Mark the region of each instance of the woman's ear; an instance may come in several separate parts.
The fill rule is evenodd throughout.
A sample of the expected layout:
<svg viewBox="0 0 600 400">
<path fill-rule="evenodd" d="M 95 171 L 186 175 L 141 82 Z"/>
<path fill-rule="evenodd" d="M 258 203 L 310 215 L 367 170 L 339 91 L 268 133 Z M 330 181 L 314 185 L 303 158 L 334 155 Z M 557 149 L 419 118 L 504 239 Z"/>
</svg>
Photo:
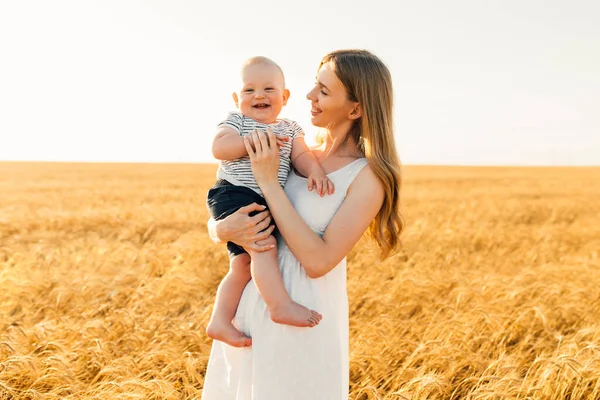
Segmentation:
<svg viewBox="0 0 600 400">
<path fill-rule="evenodd" d="M 355 103 L 355 107 L 350 111 L 349 118 L 354 120 L 360 118 L 362 115 L 362 109 L 359 103 Z"/>
</svg>

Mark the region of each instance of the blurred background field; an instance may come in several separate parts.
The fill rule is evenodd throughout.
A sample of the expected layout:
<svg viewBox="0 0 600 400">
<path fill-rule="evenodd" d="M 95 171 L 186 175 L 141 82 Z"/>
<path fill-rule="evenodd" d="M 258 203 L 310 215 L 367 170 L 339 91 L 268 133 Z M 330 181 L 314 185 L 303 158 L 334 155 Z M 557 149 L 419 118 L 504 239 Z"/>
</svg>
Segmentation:
<svg viewBox="0 0 600 400">
<path fill-rule="evenodd" d="M 361 241 L 349 255 L 348 289 L 351 318 L 351 399 L 600 399 L 600 168 L 427 167 L 407 166 L 404 170 L 403 207 L 407 225 L 402 252 L 382 262 L 367 241 Z M 226 249 L 212 243 L 207 236 L 205 196 L 214 179 L 216 165 L 19 163 L 0 163 L 0 399 L 200 399 L 211 341 L 204 334 L 216 288 L 227 269 Z"/>
</svg>

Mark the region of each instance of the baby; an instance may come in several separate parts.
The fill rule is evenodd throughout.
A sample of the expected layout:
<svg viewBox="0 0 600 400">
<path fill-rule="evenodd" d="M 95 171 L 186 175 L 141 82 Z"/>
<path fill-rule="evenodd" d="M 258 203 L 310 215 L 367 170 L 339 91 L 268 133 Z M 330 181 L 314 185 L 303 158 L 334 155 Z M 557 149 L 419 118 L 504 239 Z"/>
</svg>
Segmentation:
<svg viewBox="0 0 600 400">
<path fill-rule="evenodd" d="M 216 184 L 208 191 L 207 204 L 212 217 L 216 220 L 221 220 L 246 205 L 257 203 L 266 208 L 267 204 L 253 176 L 243 137 L 257 130 L 272 129 L 276 135 L 280 161 L 278 179 L 281 186 L 285 184 L 291 165 L 301 174 L 308 177 L 308 189 L 317 188 L 320 196 L 333 193 L 333 183 L 328 179 L 317 160 L 304 141 L 304 133 L 296 122 L 278 117 L 290 94 L 286 88 L 283 72 L 276 63 L 265 57 L 253 57 L 245 62 L 241 70 L 242 86 L 239 93 L 233 93 L 233 99 L 240 112 L 232 112 L 218 127 L 212 146 L 213 156 L 220 160 Z M 236 347 L 250 346 L 252 340 L 235 328 L 232 322 L 243 291 L 251 277 L 267 306 L 272 320 L 277 323 L 303 327 L 312 327 L 319 323 L 321 315 L 293 301 L 286 290 L 279 269 L 276 247 L 265 252 L 252 252 L 252 257 L 241 247 L 229 241 L 227 245 L 231 268 L 218 287 L 213 313 L 207 328 L 207 336 Z M 277 244 L 271 235 L 264 244 Z"/>
</svg>

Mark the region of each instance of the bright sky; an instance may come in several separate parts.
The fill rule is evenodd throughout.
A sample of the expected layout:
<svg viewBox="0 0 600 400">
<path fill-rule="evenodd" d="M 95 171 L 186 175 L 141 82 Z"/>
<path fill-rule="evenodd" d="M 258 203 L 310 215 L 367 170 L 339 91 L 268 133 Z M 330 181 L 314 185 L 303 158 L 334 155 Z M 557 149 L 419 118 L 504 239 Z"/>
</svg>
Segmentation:
<svg viewBox="0 0 600 400">
<path fill-rule="evenodd" d="M 117 161 L 196 162 L 212 161 L 209 148 L 216 126 L 234 106 L 230 94 L 237 89 L 239 65 L 251 55 L 266 55 L 282 65 L 292 96 L 282 115 L 299 121 L 309 135 L 315 131 L 309 122 L 309 104 L 304 95 L 310 90 L 321 57 L 331 50 L 351 47 L 369 49 L 383 59 L 392 72 L 395 92 L 395 126 L 400 155 L 404 164 L 581 165 L 600 165 L 600 1 L 531 0 L 466 0 L 448 1 L 368 0 L 236 1 L 160 0 L 24 0 L 0 2 L 0 160 Z"/>
</svg>

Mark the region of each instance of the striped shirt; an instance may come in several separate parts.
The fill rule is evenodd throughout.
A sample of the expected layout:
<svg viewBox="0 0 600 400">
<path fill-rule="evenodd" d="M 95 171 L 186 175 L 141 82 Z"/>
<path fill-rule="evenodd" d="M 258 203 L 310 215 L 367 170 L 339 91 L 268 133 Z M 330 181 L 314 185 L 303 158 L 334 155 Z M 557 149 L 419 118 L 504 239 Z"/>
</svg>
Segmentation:
<svg viewBox="0 0 600 400">
<path fill-rule="evenodd" d="M 291 167 L 291 158 L 292 142 L 298 137 L 304 136 L 303 130 L 296 121 L 285 119 L 281 119 L 272 124 L 266 124 L 258 122 L 238 112 L 230 112 L 226 120 L 220 123 L 219 126 L 226 126 L 232 128 L 242 136 L 247 136 L 255 130 L 264 130 L 268 127 L 272 129 L 276 135 L 286 136 L 290 138 L 279 151 L 280 163 L 278 173 L 278 180 L 282 188 L 285 184 Z M 217 173 L 217 178 L 224 179 L 235 185 L 247 187 L 262 195 L 251 169 L 250 157 L 246 156 L 232 160 L 220 160 L 219 167 Z"/>
</svg>

